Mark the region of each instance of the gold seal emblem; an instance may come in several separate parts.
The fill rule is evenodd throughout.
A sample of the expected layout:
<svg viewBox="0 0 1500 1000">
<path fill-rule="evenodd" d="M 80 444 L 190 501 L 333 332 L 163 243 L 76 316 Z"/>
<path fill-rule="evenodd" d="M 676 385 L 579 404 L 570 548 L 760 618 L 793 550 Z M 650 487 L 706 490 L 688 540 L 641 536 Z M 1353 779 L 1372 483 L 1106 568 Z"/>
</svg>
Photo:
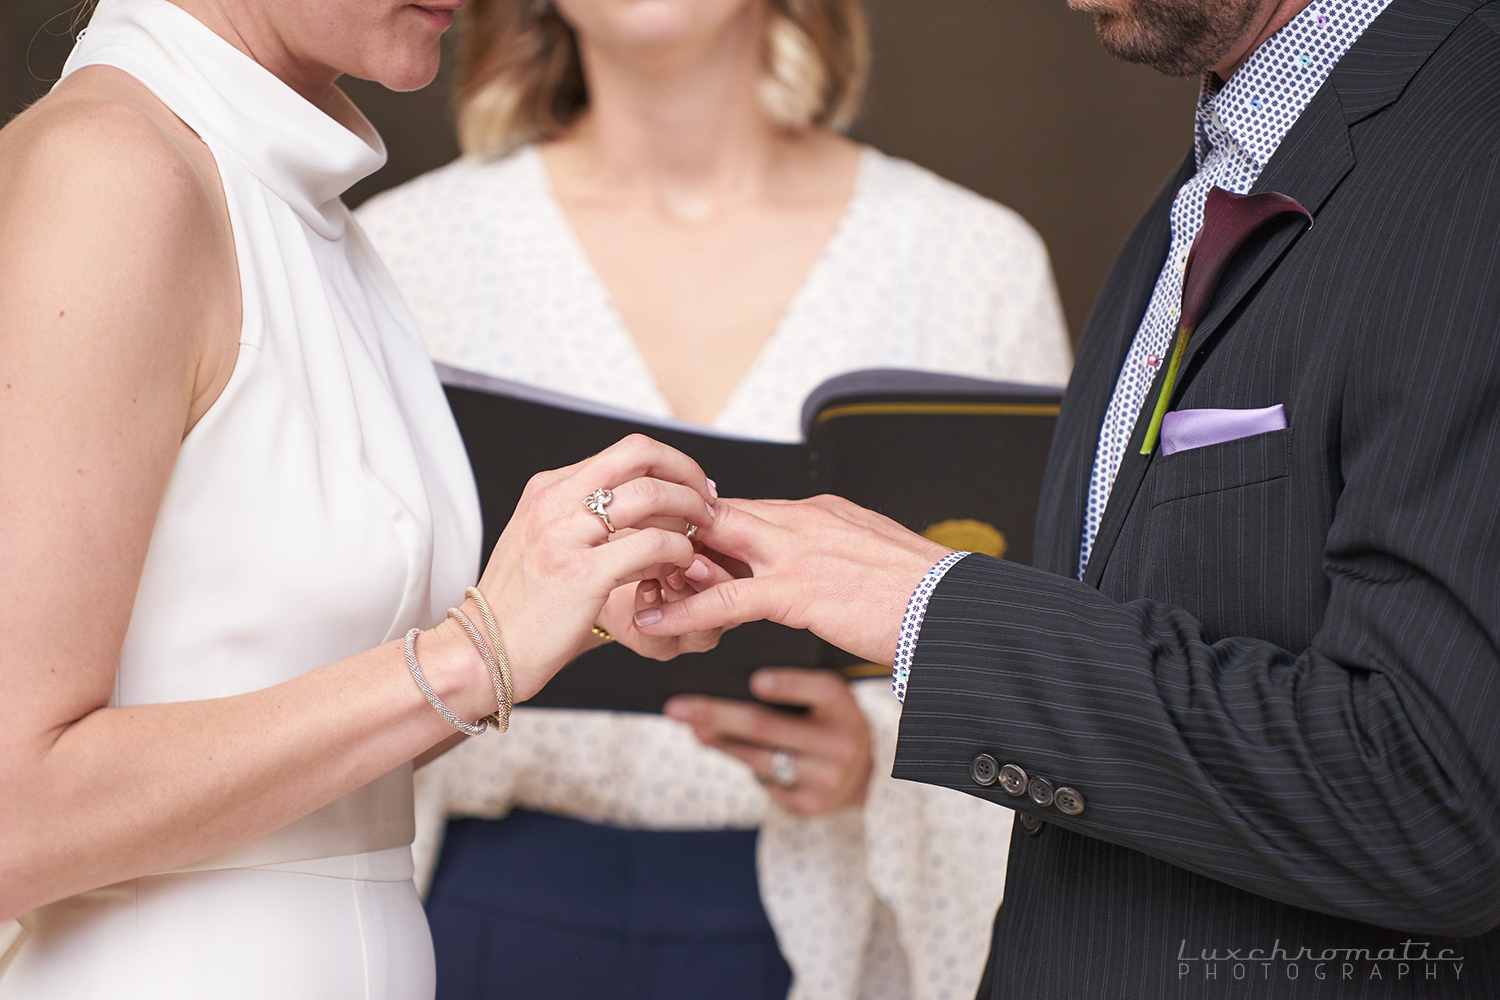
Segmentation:
<svg viewBox="0 0 1500 1000">
<path fill-rule="evenodd" d="M 1007 541 L 1002 531 L 987 523 L 972 519 L 952 519 L 932 524 L 922 532 L 924 537 L 953 549 L 969 551 L 999 558 L 1004 556 L 1007 549 Z"/>
</svg>

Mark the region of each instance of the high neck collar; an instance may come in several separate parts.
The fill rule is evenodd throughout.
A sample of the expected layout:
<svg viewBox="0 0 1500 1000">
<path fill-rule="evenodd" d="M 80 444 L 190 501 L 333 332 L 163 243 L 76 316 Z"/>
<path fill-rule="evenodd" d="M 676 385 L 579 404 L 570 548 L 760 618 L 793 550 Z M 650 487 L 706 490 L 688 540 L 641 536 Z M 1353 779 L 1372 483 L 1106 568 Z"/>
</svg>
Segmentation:
<svg viewBox="0 0 1500 1000">
<path fill-rule="evenodd" d="M 202 138 L 217 155 L 230 155 L 288 205 L 308 226 L 326 239 L 342 237 L 348 215 L 339 198 L 353 183 L 383 166 L 387 150 L 372 127 L 367 128 L 374 145 L 317 108 L 257 62 L 168 0 L 102 0 L 64 68 L 63 78 L 86 65 L 109 64 L 131 73 Z"/>
</svg>

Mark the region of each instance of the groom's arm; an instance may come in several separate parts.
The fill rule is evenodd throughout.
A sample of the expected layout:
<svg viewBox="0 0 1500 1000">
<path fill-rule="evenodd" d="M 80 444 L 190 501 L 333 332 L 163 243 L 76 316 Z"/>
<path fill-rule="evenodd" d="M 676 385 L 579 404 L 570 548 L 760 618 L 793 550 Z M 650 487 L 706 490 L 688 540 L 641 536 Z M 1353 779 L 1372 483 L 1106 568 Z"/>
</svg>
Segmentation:
<svg viewBox="0 0 1500 1000">
<path fill-rule="evenodd" d="M 1333 603 L 1313 646 L 1300 655 L 1245 636 L 1209 643 L 1198 622 L 1181 609 L 1141 600 L 1119 605 L 1089 586 L 1012 563 L 972 555 L 950 570 L 930 600 L 905 700 L 895 776 L 956 788 L 1280 901 L 1371 923 L 1433 934 L 1474 935 L 1500 924 L 1500 810 L 1496 810 L 1496 719 L 1500 711 L 1494 621 L 1481 625 L 1461 596 L 1420 571 L 1394 578 L 1362 560 L 1335 578 Z M 971 764 L 980 753 L 1075 793 L 1083 811 L 1067 816 L 1058 800 L 1044 808 L 996 783 L 978 784 Z"/>
</svg>

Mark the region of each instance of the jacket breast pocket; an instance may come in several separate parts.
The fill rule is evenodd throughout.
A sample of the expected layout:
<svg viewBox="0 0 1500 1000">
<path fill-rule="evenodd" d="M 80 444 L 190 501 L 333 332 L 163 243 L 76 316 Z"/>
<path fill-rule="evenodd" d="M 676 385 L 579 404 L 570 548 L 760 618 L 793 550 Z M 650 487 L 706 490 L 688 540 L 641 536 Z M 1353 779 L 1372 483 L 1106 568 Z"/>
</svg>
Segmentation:
<svg viewBox="0 0 1500 1000">
<path fill-rule="evenodd" d="M 1223 443 L 1194 448 L 1158 458 L 1151 469 L 1154 482 L 1152 494 L 1153 507 L 1179 499 L 1235 489 L 1288 476 L 1290 461 L 1290 428 L 1283 428 Z"/>
<path fill-rule="evenodd" d="M 1223 443 L 1209 445 L 1158 458 L 1151 466 L 1150 511 L 1143 552 L 1144 591 L 1150 598 L 1185 608 L 1203 623 L 1208 638 L 1241 635 L 1291 639 L 1278 625 L 1291 626 L 1284 610 L 1269 606 L 1303 587 L 1283 577 L 1299 530 L 1288 521 L 1289 499 L 1290 429 L 1282 429 Z"/>
</svg>

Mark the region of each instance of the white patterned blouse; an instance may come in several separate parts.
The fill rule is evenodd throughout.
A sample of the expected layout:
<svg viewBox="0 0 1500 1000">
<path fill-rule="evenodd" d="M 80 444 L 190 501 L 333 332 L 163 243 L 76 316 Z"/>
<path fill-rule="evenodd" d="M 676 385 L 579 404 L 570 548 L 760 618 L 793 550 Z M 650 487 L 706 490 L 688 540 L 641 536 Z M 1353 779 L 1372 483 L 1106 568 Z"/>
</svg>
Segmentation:
<svg viewBox="0 0 1500 1000">
<path fill-rule="evenodd" d="M 519 708 L 505 737 L 470 741 L 418 773 L 418 874 L 431 874 L 446 815 L 498 817 L 517 806 L 636 829 L 760 829 L 757 864 L 763 902 L 794 976 L 792 999 L 863 1000 L 972 996 L 980 977 L 995 907 L 1001 898 L 1012 813 L 954 791 L 890 779 L 900 707 L 884 680 L 853 685 L 874 736 L 875 774 L 865 807 L 811 820 L 793 817 L 771 804 L 750 771 L 736 760 L 699 744 L 683 725 L 658 715 Z M 784 441 L 798 440 L 801 403 L 811 389 L 833 375 L 866 367 L 905 367 L 1048 385 L 1064 384 L 1072 359 L 1045 247 L 1017 214 L 910 163 L 864 148 L 854 194 L 832 238 L 714 426 L 726 431 Z M 412 307 L 435 360 L 659 416 L 671 411 L 552 195 L 541 156 L 529 146 L 499 162 L 457 161 L 373 199 L 356 213 Z"/>
</svg>

